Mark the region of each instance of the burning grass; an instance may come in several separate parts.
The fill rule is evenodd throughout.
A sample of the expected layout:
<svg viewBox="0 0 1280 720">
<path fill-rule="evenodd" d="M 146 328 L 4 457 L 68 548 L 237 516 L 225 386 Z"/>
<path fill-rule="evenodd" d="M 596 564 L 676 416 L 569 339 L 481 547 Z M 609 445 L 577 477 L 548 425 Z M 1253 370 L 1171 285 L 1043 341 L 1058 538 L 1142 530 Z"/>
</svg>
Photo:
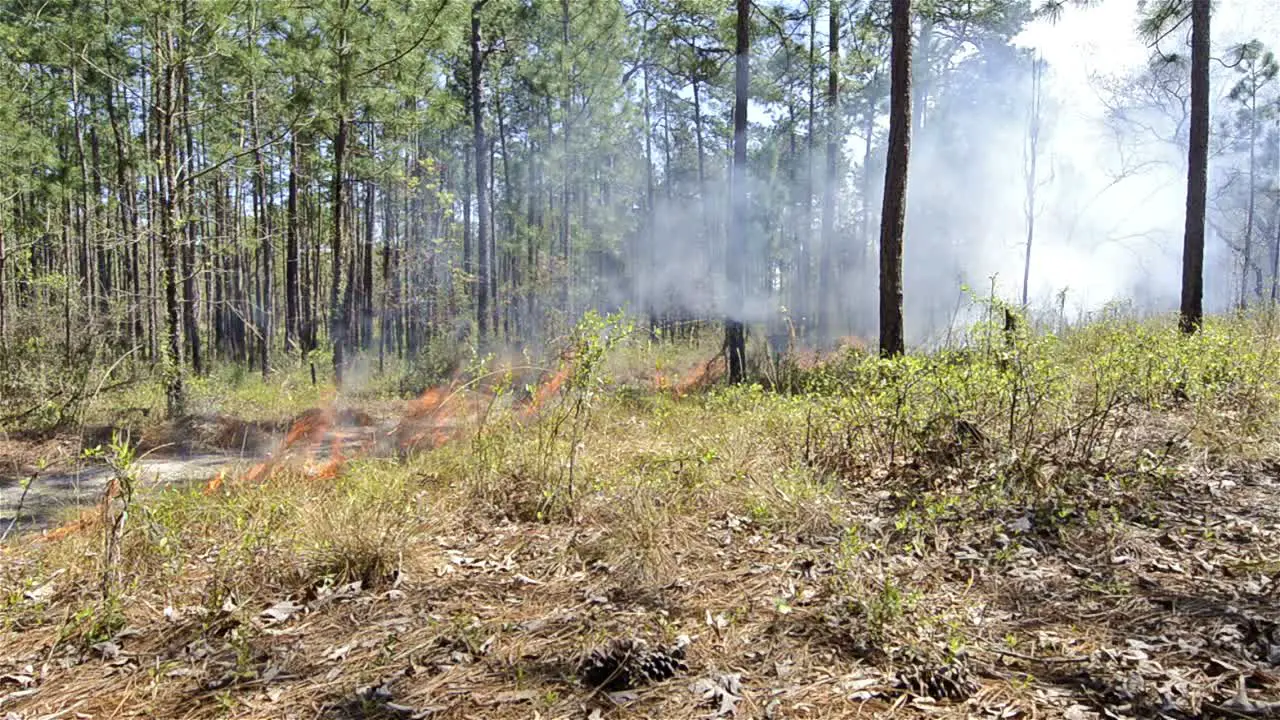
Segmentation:
<svg viewBox="0 0 1280 720">
<path fill-rule="evenodd" d="M 1272 337 L 1244 324 L 1210 328 L 1205 338 L 1186 341 L 1157 327 L 1139 334 L 1097 327 L 1070 339 L 1020 340 L 1013 356 L 947 355 L 890 362 L 852 355 L 806 370 L 804 394 L 785 395 L 748 387 L 577 402 L 571 388 L 544 395 L 537 412 L 440 387 L 410 404 L 399 424 L 448 422 L 465 431 L 428 451 L 388 460 L 339 449 L 317 466 L 278 464 L 269 482 L 227 482 L 213 492 L 168 491 L 143 501 L 125 538 L 123 590 L 107 604 L 95 593 L 100 535 L 91 528 L 0 550 L 0 708 L 32 717 L 69 710 L 104 717 L 123 707 L 154 717 L 410 717 L 715 717 L 828 717 L 945 715 L 954 717 L 1255 716 L 1280 696 L 1280 626 L 1271 597 L 1280 549 L 1280 491 Z M 661 645 L 691 635 L 685 675 L 620 695 L 594 692 L 576 676 L 580 659 L 612 638 L 639 637 Z M 573 462 L 578 479 L 561 512 L 538 514 Z M 581 436 L 551 435 L 573 406 L 588 415 Z"/>
</svg>

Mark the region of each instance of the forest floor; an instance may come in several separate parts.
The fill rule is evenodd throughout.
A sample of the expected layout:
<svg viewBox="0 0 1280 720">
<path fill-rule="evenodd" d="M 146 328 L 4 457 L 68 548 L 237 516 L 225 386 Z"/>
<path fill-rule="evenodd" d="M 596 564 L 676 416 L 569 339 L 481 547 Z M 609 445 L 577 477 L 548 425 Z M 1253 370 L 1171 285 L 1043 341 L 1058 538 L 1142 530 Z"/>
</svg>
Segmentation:
<svg viewBox="0 0 1280 720">
<path fill-rule="evenodd" d="M 526 393 L 508 385 L 448 385 L 403 402 L 360 403 L 333 398 L 292 416 L 258 463 L 189 483 L 139 492 L 118 535 L 102 519 L 121 510 L 123 499 L 0 545 L 0 718 L 409 718 L 1280 717 L 1280 414 L 1274 334 L 1250 321 L 1224 322 L 1187 341 L 1163 323 L 1114 322 L 1064 339 L 1023 338 L 1004 348 L 884 361 L 852 352 L 761 373 L 776 388 L 707 386 L 706 346 L 678 362 L 624 347 L 601 359 L 589 341 Z M 623 688 L 594 688 L 583 678 L 582 661 L 613 641 L 636 638 L 666 654 L 681 635 L 690 642 L 672 677 Z"/>
</svg>

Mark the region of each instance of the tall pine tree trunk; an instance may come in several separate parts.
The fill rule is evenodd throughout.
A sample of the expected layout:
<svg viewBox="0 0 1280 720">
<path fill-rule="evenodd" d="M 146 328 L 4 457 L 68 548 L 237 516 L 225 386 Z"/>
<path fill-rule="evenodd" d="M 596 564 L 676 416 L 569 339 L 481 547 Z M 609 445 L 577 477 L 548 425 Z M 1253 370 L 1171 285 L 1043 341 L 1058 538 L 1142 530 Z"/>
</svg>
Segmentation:
<svg viewBox="0 0 1280 720">
<path fill-rule="evenodd" d="M 175 86 L 178 69 L 173 58 L 175 50 L 172 33 L 166 30 L 161 32 L 161 44 L 156 50 L 162 54 L 159 77 L 161 102 L 157 106 L 157 136 L 159 147 L 159 166 L 161 170 L 161 224 L 160 241 L 162 245 L 166 326 L 166 393 L 169 417 L 180 417 L 185 411 L 184 364 L 178 270 L 179 238 L 177 192 L 174 175 L 177 165 L 175 116 L 177 111 Z"/>
<path fill-rule="evenodd" d="M 884 194 L 882 206 L 880 250 L 880 353 L 886 357 L 905 353 L 903 318 L 903 271 L 902 266 L 909 153 L 912 120 L 911 105 L 911 0 L 891 0 L 891 64 L 890 121 Z"/>
<path fill-rule="evenodd" d="M 643 287 L 635 288 L 648 316 L 650 339 L 657 339 L 657 318 L 655 308 L 656 283 L 654 281 L 654 273 L 656 265 L 656 224 L 655 185 L 652 146 L 652 133 L 649 68 L 646 55 L 643 70 L 643 123 L 645 138 L 646 198 L 643 243 L 643 268 L 639 270 L 643 278 Z M 638 261 L 641 253 L 637 253 Z"/>
<path fill-rule="evenodd" d="M 570 232 L 570 187 L 573 170 L 573 164 L 570 151 L 572 100 L 573 88 L 572 83 L 573 71 L 571 65 L 563 61 L 570 56 L 570 17 L 569 0 L 561 0 L 562 48 L 562 74 L 566 81 L 566 88 L 562 103 L 563 126 L 562 131 L 563 173 L 561 190 L 560 253 L 564 269 L 564 276 L 561 288 L 561 308 L 566 314 L 566 321 L 572 325 L 574 319 L 571 304 L 572 299 L 573 269 L 571 259 Z"/>
<path fill-rule="evenodd" d="M 750 20 L 751 0 L 736 0 L 735 97 L 733 120 L 733 155 L 731 171 L 731 200 L 728 219 L 729 245 L 746 246 L 747 210 L 747 115 L 749 84 Z M 730 297 L 725 323 L 725 347 L 729 382 L 738 383 L 745 379 L 746 363 L 746 332 L 743 320 L 733 314 L 742 307 L 745 285 L 743 253 L 733 251 L 727 245 L 725 255 L 728 286 Z"/>
<path fill-rule="evenodd" d="M 300 349 L 299 334 L 299 249 L 298 226 L 298 141 L 296 132 L 291 132 L 290 136 L 286 231 L 285 289 L 286 296 L 285 319 L 286 346 L 289 351 Z"/>
<path fill-rule="evenodd" d="M 367 180 L 365 184 L 365 211 L 364 246 L 361 254 L 362 258 L 359 305 L 360 309 L 360 347 L 366 352 L 372 347 L 373 333 L 374 248 L 375 230 L 376 190 L 373 180 Z"/>
<path fill-rule="evenodd" d="M 265 378 L 271 371 L 270 358 L 273 307 L 272 259 L 274 253 L 272 240 L 273 230 L 271 219 L 271 192 L 266 165 L 260 145 L 260 120 L 257 107 L 258 94 L 255 82 L 251 90 L 249 107 L 251 140 L 253 147 L 255 206 L 258 212 L 255 230 L 259 238 L 261 262 L 261 272 L 258 307 L 255 315 L 258 319 L 257 328 L 260 336 L 258 345 L 260 370 Z"/>
<path fill-rule="evenodd" d="M 7 339 L 8 331 L 7 319 L 8 315 L 6 282 L 7 282 L 6 274 L 7 254 L 4 225 L 0 222 L 0 346 L 4 345 Z"/>
<path fill-rule="evenodd" d="M 1271 275 L 1270 302 L 1273 306 L 1280 297 L 1280 249 L 1280 199 L 1277 199 L 1274 218 L 1273 241 L 1271 245 Z M 1280 153 L 1277 157 L 1277 183 L 1280 183 Z M 1280 137 L 1280 118 L 1277 118 L 1276 123 L 1277 136 Z"/>
<path fill-rule="evenodd" d="M 834 310 L 836 306 L 833 273 L 836 260 L 835 245 L 835 222 L 839 159 L 840 127 L 838 71 L 839 57 L 839 0 L 829 0 L 829 38 L 827 102 L 827 125 L 826 168 L 824 176 L 822 218 L 822 255 L 819 265 L 819 338 L 821 343 L 828 344 L 833 341 L 833 329 L 835 325 Z"/>
<path fill-rule="evenodd" d="M 346 306 L 342 301 L 342 266 L 345 200 L 344 189 L 344 177 L 349 128 L 348 114 L 350 74 L 350 49 L 348 45 L 347 14 L 351 0 L 341 0 L 340 6 L 342 26 L 339 31 L 337 45 L 338 102 L 339 106 L 333 152 L 334 156 L 331 199 L 332 205 L 332 239 L 331 281 L 329 302 L 330 320 L 330 338 L 333 345 L 333 366 L 336 384 L 341 387 L 345 362 L 344 355 L 348 325 Z"/>
<path fill-rule="evenodd" d="M 1191 99 L 1190 141 L 1188 155 L 1188 172 L 1181 291 L 1180 328 L 1184 334 L 1193 334 L 1201 327 L 1203 315 L 1203 278 L 1209 125 L 1210 0 L 1191 0 L 1192 38 Z"/>
<path fill-rule="evenodd" d="M 1252 244 L 1255 221 L 1256 195 L 1257 188 L 1256 169 L 1257 105 L 1256 107 L 1257 88 L 1255 84 L 1251 98 L 1251 102 L 1249 122 L 1249 150 L 1248 171 L 1249 181 L 1245 237 L 1243 251 L 1243 264 L 1241 280 L 1240 305 L 1241 310 L 1247 309 L 1248 286 L 1247 275 L 1252 262 Z M 1261 295 L 1260 268 L 1257 292 Z"/>
<path fill-rule="evenodd" d="M 178 77 L 182 91 L 182 127 L 185 144 L 185 153 L 181 180 L 175 206 L 181 214 L 183 237 L 181 249 L 182 287 L 182 309 L 184 333 L 191 352 L 192 369 L 197 374 L 204 373 L 205 367 L 196 311 L 198 300 L 197 270 L 195 257 L 197 237 L 193 203 L 195 195 L 191 177 L 194 161 L 194 143 L 191 125 L 190 98 L 190 70 L 186 62 L 187 47 L 182 47 L 182 59 L 178 71 Z M 187 24 L 189 4 L 184 0 L 182 9 L 184 28 Z"/>
<path fill-rule="evenodd" d="M 470 90 L 477 207 L 477 249 L 478 261 L 476 314 L 478 326 L 478 340 L 482 344 L 486 341 L 489 322 L 490 278 L 491 272 L 488 179 L 489 153 L 483 122 L 483 107 L 482 84 L 483 56 L 480 46 L 480 20 L 479 13 L 485 4 L 483 0 L 472 5 L 470 43 Z"/>
</svg>

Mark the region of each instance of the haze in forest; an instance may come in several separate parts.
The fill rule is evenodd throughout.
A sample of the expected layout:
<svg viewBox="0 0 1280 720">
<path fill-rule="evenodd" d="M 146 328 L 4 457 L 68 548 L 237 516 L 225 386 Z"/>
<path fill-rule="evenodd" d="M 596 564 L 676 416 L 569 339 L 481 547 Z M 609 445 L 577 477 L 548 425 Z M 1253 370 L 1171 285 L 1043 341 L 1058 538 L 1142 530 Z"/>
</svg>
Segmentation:
<svg viewBox="0 0 1280 720">
<path fill-rule="evenodd" d="M 240 5 L 105 4 L 103 18 L 79 5 L 6 5 L 0 26 L 9 42 L 0 63 L 0 173 L 14 187 L 0 202 L 0 337 L 54 341 L 65 357 L 108 349 L 206 374 L 214 361 L 243 364 L 270 374 L 273 361 L 329 351 L 336 379 L 349 364 L 354 377 L 384 369 L 388 358 L 438 369 L 466 354 L 504 348 L 535 351 L 571 330 L 586 310 L 625 311 L 656 332 L 746 322 L 775 346 L 829 347 L 850 336 L 867 341 L 880 330 L 878 262 L 890 99 L 888 2 L 755 2 L 740 13 L 708 0 L 500 0 Z M 955 340 L 988 295 L 1022 305 L 1042 328 L 1077 321 L 1117 300 L 1149 313 L 1171 310 L 1177 300 L 1186 183 L 1188 70 L 1181 63 L 1151 63 L 1155 52 L 1138 39 L 1138 4 L 1114 0 L 1036 20 L 1030 1 L 920 4 L 911 19 L 913 108 L 904 256 L 906 336 L 915 347 Z M 1253 94 L 1260 105 L 1244 117 L 1232 47 L 1254 38 L 1275 47 L 1277 9 L 1260 0 L 1220 3 L 1215 21 L 1206 309 L 1220 312 L 1265 292 L 1280 242 L 1280 133 L 1271 114 L 1280 82 Z M 747 102 L 746 156 L 734 161 L 734 102 Z M 105 23 L 97 41 L 68 46 L 63 32 Z M 730 172 L 743 174 L 741 213 L 730 215 Z M 1157 44 L 1163 54 L 1184 51 L 1184 26 Z M 736 86 L 738 54 L 749 60 L 750 80 Z"/>
<path fill-rule="evenodd" d="M 1145 313 L 1177 309 L 1186 187 L 1185 120 L 1144 104 L 1125 86 L 1154 71 L 1180 77 L 1169 105 L 1184 103 L 1189 89 L 1185 67 L 1164 69 L 1136 31 L 1141 15 L 1135 3 L 1109 2 L 1030 22 L 1010 43 L 1027 54 L 1000 53 L 987 46 L 966 107 L 929 118 L 912 138 L 904 267 L 906 327 L 912 343 L 940 342 L 975 316 L 970 297 L 996 296 L 1016 304 L 1022 288 L 1027 229 L 1027 147 L 1033 89 L 1030 53 L 1042 61 L 1041 124 L 1028 299 L 1031 311 L 1073 323 L 1111 303 L 1126 303 Z M 748 288 L 743 307 L 722 307 L 728 294 L 717 248 L 699 247 L 694 237 L 701 208 L 692 202 L 660 206 L 655 266 L 638 280 L 639 305 L 680 305 L 699 315 L 723 314 L 770 325 L 816 312 L 767 287 Z M 870 178 L 862 178 L 865 130 L 847 127 L 842 152 L 847 163 L 840 177 L 840 250 L 858 257 L 839 277 L 836 299 L 847 333 L 866 339 L 876 336 L 876 248 L 885 120 L 877 119 Z M 1232 46 L 1258 38 L 1271 48 L 1280 44 L 1280 9 L 1264 0 L 1234 0 L 1215 5 L 1214 56 L 1222 59 Z M 1210 222 L 1206 251 L 1205 310 L 1219 313 L 1232 307 L 1240 289 L 1239 257 L 1223 234 L 1227 221 Z M 1244 171 L 1246 152 L 1220 138 L 1211 160 L 1211 188 Z M 752 197 L 776 208 L 797 188 L 753 177 Z M 785 109 L 753 100 L 749 116 L 754 128 L 786 123 Z M 1213 68 L 1213 103 L 1218 114 L 1236 77 L 1221 61 Z M 871 190 L 871 242 L 857 235 L 864 210 L 858 185 Z M 727 239 L 731 250 L 755 256 L 765 240 L 757 236 Z M 1189 26 L 1159 43 L 1161 51 L 1186 53 Z M 956 50 L 952 62 L 958 65 L 974 59 L 973 46 Z M 959 155 L 953 145 L 957 134 L 969 148 Z M 722 199 L 729 191 L 721 183 L 713 193 Z"/>
</svg>

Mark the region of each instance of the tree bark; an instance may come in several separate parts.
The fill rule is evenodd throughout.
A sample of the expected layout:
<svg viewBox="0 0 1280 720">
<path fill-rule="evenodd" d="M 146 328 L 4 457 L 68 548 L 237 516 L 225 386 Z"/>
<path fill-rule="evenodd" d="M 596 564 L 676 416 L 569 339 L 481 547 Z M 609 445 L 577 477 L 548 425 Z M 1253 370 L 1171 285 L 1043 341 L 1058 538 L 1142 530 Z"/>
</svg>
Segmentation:
<svg viewBox="0 0 1280 720">
<path fill-rule="evenodd" d="M 1257 188 L 1256 173 L 1257 102 L 1257 87 L 1255 83 L 1252 89 L 1249 123 L 1249 151 L 1248 172 L 1249 180 L 1245 237 L 1244 243 L 1240 298 L 1240 310 L 1247 310 L 1248 285 L 1247 277 L 1252 258 L 1252 244 L 1255 219 L 1255 200 Z M 1257 291 L 1261 295 L 1260 273 L 1262 269 L 1258 266 L 1259 280 Z"/>
<path fill-rule="evenodd" d="M 177 160 L 174 114 L 176 114 L 175 85 L 178 70 L 171 55 L 175 52 L 172 33 L 162 32 L 162 47 L 156 49 L 162 53 L 161 72 L 159 77 L 161 102 L 157 107 L 157 128 L 161 173 L 161 225 L 160 240 L 162 246 L 167 340 L 165 369 L 167 376 L 166 387 L 167 409 L 170 417 L 180 417 L 185 411 L 184 366 L 178 270 L 179 229 L 175 226 L 179 210 L 176 201 L 175 172 Z"/>
<path fill-rule="evenodd" d="M 4 347 L 7 340 L 8 330 L 7 319 L 8 315 L 6 281 L 6 275 L 7 253 L 4 226 L 0 223 L 0 348 Z"/>
<path fill-rule="evenodd" d="M 746 215 L 748 210 L 746 188 L 747 162 L 747 116 L 749 85 L 750 22 L 751 0 L 736 0 L 735 97 L 733 120 L 733 157 L 731 171 L 731 199 L 728 222 L 729 241 L 745 248 Z M 730 299 L 725 320 L 725 347 L 729 382 L 737 383 L 745 380 L 746 362 L 746 333 L 743 319 L 733 314 L 742 307 L 745 285 L 743 253 L 733 251 L 727 245 L 725 254 L 728 290 Z"/>
<path fill-rule="evenodd" d="M 561 308 L 566 314 L 566 322 L 572 325 L 574 321 L 571 304 L 572 300 L 573 270 L 571 260 L 570 217 L 570 187 L 573 165 L 570 149 L 572 101 L 573 86 L 571 80 L 573 73 L 572 67 L 563 60 L 570 55 L 570 17 L 569 0 L 561 0 L 562 50 L 562 71 L 566 81 L 566 89 L 562 109 L 563 118 L 562 129 L 563 172 L 561 192 L 560 252 L 564 268 L 564 276 L 561 288 Z"/>
<path fill-rule="evenodd" d="M 1274 227 L 1273 232 L 1274 236 L 1271 248 L 1271 277 L 1270 300 L 1272 305 L 1276 304 L 1280 290 L 1280 202 L 1277 202 L 1275 213 Z M 1280 154 L 1277 156 L 1277 179 L 1280 183 Z M 1276 125 L 1277 135 L 1280 136 L 1280 118 L 1277 118 Z"/>
<path fill-rule="evenodd" d="M 816 48 L 817 8 L 818 0 L 808 0 L 809 29 L 806 146 L 805 174 L 801 237 L 802 250 L 801 254 L 800 281 L 803 299 L 799 333 L 805 337 L 816 325 L 818 310 L 817 294 L 813 292 L 812 286 L 814 240 L 813 225 L 815 186 L 816 128 L 817 61 Z"/>
<path fill-rule="evenodd" d="M 646 51 L 643 61 L 647 64 L 642 68 L 643 82 L 643 93 L 642 110 L 644 134 L 646 191 L 645 200 L 645 216 L 643 240 L 644 246 L 642 253 L 636 253 L 637 265 L 641 265 L 639 257 L 643 257 L 643 268 L 637 268 L 637 274 L 641 274 L 643 286 L 636 289 L 648 319 L 650 339 L 657 340 L 657 319 L 655 301 L 654 271 L 656 264 L 656 223 L 655 184 L 652 145 L 652 129 L 648 56 Z"/>
<path fill-rule="evenodd" d="M 271 373 L 270 354 L 272 331 L 273 302 L 272 261 L 274 252 L 272 240 L 273 229 L 271 219 L 271 193 L 266 165 L 260 147 L 260 120 L 257 109 L 257 89 L 255 84 L 250 95 L 250 109 L 251 140 L 253 147 L 255 205 L 258 211 L 256 227 L 260 243 L 261 263 L 261 273 L 259 299 L 256 315 L 258 319 L 257 326 L 260 335 L 258 345 L 260 368 L 264 379 Z"/>
<path fill-rule="evenodd" d="M 365 353 L 372 348 L 374 329 L 374 275 L 375 213 L 377 205 L 377 187 L 372 177 L 365 180 L 365 192 L 364 209 L 365 213 L 364 246 L 362 253 L 363 263 L 361 267 L 360 296 L 359 302 L 360 310 L 360 346 Z M 376 139 L 376 130 L 371 124 L 367 153 L 372 157 L 376 157 L 375 143 Z"/>
<path fill-rule="evenodd" d="M 285 283 L 286 301 L 285 314 L 286 346 L 290 352 L 300 348 L 299 335 L 299 260 L 298 215 L 298 140 L 296 132 L 290 132 L 288 191 L 286 211 L 286 252 Z"/>
<path fill-rule="evenodd" d="M 330 304 L 330 338 L 333 345 L 333 366 L 336 384 L 341 388 L 344 369 L 344 348 L 347 339 L 348 321 L 346 306 L 342 301 L 342 237 L 344 230 L 344 176 L 348 137 L 348 101 L 350 77 L 350 61 L 346 23 L 350 0 L 341 0 L 340 7 L 342 18 L 336 46 L 338 83 L 338 115 L 334 143 L 334 156 L 331 199 L 332 205 L 332 244 Z"/>
<path fill-rule="evenodd" d="M 903 303 L 902 266 L 909 154 L 912 119 L 911 106 L 911 0 L 891 0 L 891 63 L 890 122 L 881 224 L 880 273 L 880 351 L 883 356 L 896 356 L 905 352 L 903 317 Z"/>
<path fill-rule="evenodd" d="M 1042 68 L 1038 58 L 1032 57 L 1032 90 L 1027 145 L 1026 204 L 1026 241 L 1024 259 L 1024 270 L 1022 282 L 1021 303 L 1023 308 L 1027 308 L 1029 297 L 1029 279 L 1037 210 L 1038 160 L 1041 119 L 1041 78 Z"/>
<path fill-rule="evenodd" d="M 470 44 L 470 88 L 477 205 L 477 256 L 478 263 L 477 288 L 477 320 L 478 340 L 482 344 L 486 341 L 489 321 L 490 277 L 491 272 L 488 179 L 489 153 L 484 127 L 482 85 L 482 77 L 484 58 L 480 45 L 480 31 L 481 25 L 479 13 L 485 3 L 481 1 L 472 5 Z"/>
<path fill-rule="evenodd" d="M 1203 278 L 1209 123 L 1210 0 L 1191 0 L 1192 36 L 1191 109 L 1186 208 L 1182 270 L 1180 328 L 1184 334 L 1193 334 L 1201 327 L 1203 318 Z"/>
<path fill-rule="evenodd" d="M 822 255 L 819 265 L 819 341 L 827 345 L 833 341 L 835 294 L 833 271 L 836 260 L 835 245 L 835 220 L 838 177 L 840 131 L 838 70 L 839 56 L 839 0 L 829 0 L 829 32 L 827 104 L 826 153 L 826 167 L 824 177 L 822 217 Z"/>
<path fill-rule="evenodd" d="M 191 352 L 192 370 L 198 375 L 203 373 L 205 368 L 196 310 L 199 299 L 195 255 L 197 238 L 193 204 L 194 188 L 190 177 L 193 171 L 194 155 L 194 143 L 190 118 L 190 70 L 185 57 L 188 48 L 183 47 L 177 76 L 182 89 L 182 126 L 185 143 L 185 154 L 177 196 L 175 200 L 175 211 L 180 213 L 182 236 L 181 257 L 182 279 L 182 309 L 184 333 Z M 183 25 L 187 27 L 189 4 L 184 0 L 182 7 Z"/>
</svg>

